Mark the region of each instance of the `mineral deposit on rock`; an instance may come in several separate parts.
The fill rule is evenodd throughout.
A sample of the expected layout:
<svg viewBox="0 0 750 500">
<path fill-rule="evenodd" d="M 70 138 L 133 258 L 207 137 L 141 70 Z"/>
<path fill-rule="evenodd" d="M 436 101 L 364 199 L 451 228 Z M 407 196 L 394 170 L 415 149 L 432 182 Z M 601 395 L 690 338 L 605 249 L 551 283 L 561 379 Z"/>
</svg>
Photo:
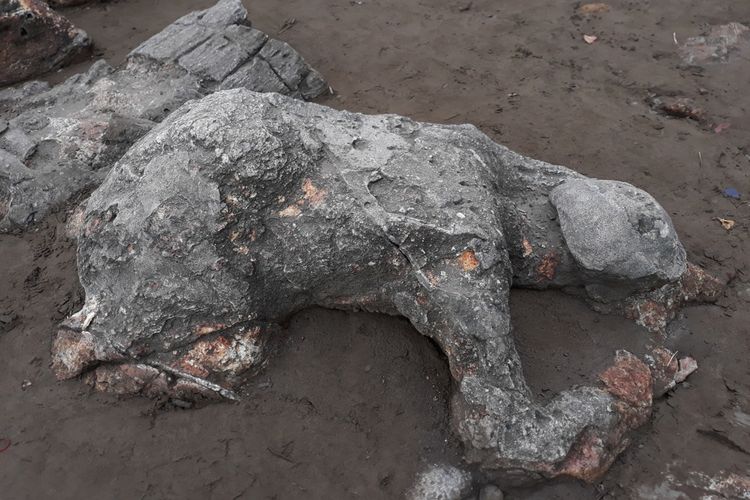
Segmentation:
<svg viewBox="0 0 750 500">
<path fill-rule="evenodd" d="M 82 374 L 99 389 L 128 393 L 237 397 L 233 389 L 263 364 L 264 342 L 291 315 L 310 306 L 375 311 L 405 316 L 419 332 L 435 340 L 446 355 L 455 385 L 451 408 L 454 427 L 466 446 L 466 460 L 480 465 L 489 477 L 524 480 L 565 475 L 591 480 L 598 478 L 626 446 L 628 432 L 650 416 L 653 387 L 650 367 L 628 352 L 618 351 L 613 366 L 600 375 L 601 386 L 570 388 L 544 404 L 534 400 L 526 383 L 512 336 L 508 298 L 511 285 L 537 288 L 560 287 L 582 290 L 597 300 L 616 301 L 655 289 L 667 297 L 686 299 L 682 279 L 688 274 L 684 251 L 668 215 L 650 195 L 625 183 L 590 179 L 568 169 L 521 156 L 493 142 L 473 126 L 423 124 L 395 115 L 370 116 L 339 111 L 282 96 L 239 89 L 216 93 L 183 105 L 131 147 L 88 201 L 77 229 L 79 275 L 87 297 L 82 309 L 62 324 L 53 347 L 54 368 L 61 379 Z"/>
<path fill-rule="evenodd" d="M 52 10 L 41 0 L 3 0 L 0 4 L 0 86 L 11 84 L 57 69 L 71 62 L 76 58 L 88 52 L 91 46 L 90 40 L 85 32 L 74 27 L 69 21 Z"/>
<path fill-rule="evenodd" d="M 327 83 L 289 45 L 251 27 L 240 0 L 222 0 L 211 9 L 192 13 L 178 20 L 134 50 L 123 68 L 115 70 L 103 61 L 96 62 L 87 73 L 78 75 L 53 88 L 39 82 L 31 82 L 16 88 L 0 91 L 0 231 L 22 228 L 45 216 L 49 211 L 92 189 L 100 183 L 111 166 L 136 140 L 183 103 L 221 89 L 241 87 L 260 92 L 277 92 L 308 100 L 328 91 Z"/>
</svg>

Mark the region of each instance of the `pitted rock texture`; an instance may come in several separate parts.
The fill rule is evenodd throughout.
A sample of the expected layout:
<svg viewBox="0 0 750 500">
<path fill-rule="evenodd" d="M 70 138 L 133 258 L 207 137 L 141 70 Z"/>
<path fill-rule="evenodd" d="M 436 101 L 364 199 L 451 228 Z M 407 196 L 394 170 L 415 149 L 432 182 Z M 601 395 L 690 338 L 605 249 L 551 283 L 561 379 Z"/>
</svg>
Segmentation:
<svg viewBox="0 0 750 500">
<path fill-rule="evenodd" d="M 395 115 L 371 116 L 338 111 L 275 94 L 261 94 L 242 89 L 220 92 L 182 106 L 128 150 L 88 201 L 78 227 L 78 266 L 86 297 L 84 307 L 61 325 L 52 360 L 60 379 L 84 372 L 95 386 L 120 392 L 221 394 L 232 398 L 236 382 L 263 364 L 263 341 L 292 314 L 309 306 L 375 311 L 406 316 L 418 331 L 434 339 L 446 355 L 456 388 L 452 403 L 452 422 L 466 446 L 466 459 L 481 466 L 489 475 L 516 481 L 565 475 L 591 480 L 600 476 L 627 444 L 626 432 L 642 424 L 650 413 L 652 383 L 648 366 L 628 353 L 618 353 L 613 369 L 602 374 L 602 387 L 572 387 L 545 404 L 535 402 L 526 383 L 512 338 L 508 298 L 511 284 L 536 288 L 597 286 L 611 290 L 646 290 L 676 277 L 685 254 L 666 213 L 648 195 L 631 186 L 597 181 L 597 191 L 613 197 L 591 197 L 583 190 L 581 203 L 592 204 L 617 227 L 630 227 L 642 218 L 661 220 L 659 228 L 646 237 L 618 240 L 636 260 L 623 260 L 620 253 L 585 255 L 604 247 L 612 232 L 593 230 L 574 256 L 566 245 L 589 212 L 568 209 L 562 227 L 549 194 L 589 181 L 572 170 L 523 157 L 493 142 L 473 126 L 423 124 Z M 574 207 L 575 190 L 568 190 L 564 207 Z M 610 203 L 626 189 L 623 203 Z"/>
<path fill-rule="evenodd" d="M 86 54 L 91 49 L 91 41 L 85 32 L 76 28 L 65 18 L 54 12 L 43 0 L 4 0 L 0 5 L 0 86 L 12 84 L 59 68 Z"/>
<path fill-rule="evenodd" d="M 182 104 L 220 89 L 241 87 L 260 92 L 277 92 L 308 100 L 328 91 L 327 83 L 290 46 L 251 27 L 240 0 L 222 0 L 211 9 L 192 13 L 178 20 L 134 50 L 123 68 L 115 70 L 102 61 L 96 62 L 87 73 L 78 75 L 53 88 L 39 82 L 31 82 L 17 88 L 0 91 L 0 232 L 22 228 L 42 218 L 50 211 L 91 190 L 101 182 L 109 169 L 135 141 Z"/>
</svg>

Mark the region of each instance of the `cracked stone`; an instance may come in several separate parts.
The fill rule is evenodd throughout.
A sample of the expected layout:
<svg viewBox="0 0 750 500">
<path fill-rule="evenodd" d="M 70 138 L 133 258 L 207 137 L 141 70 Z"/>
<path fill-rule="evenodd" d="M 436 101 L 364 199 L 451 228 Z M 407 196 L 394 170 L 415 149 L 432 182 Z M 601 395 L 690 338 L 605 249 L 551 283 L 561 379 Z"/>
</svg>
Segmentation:
<svg viewBox="0 0 750 500">
<path fill-rule="evenodd" d="M 594 482 L 628 444 L 628 432 L 646 422 L 651 410 L 652 384 L 650 368 L 631 354 L 618 351 L 614 364 L 602 374 L 603 387 L 587 386 L 567 389 L 545 403 L 535 401 L 526 383 L 512 337 L 508 297 L 510 286 L 608 291 L 607 299 L 625 311 L 628 297 L 693 289 L 696 299 L 709 281 L 684 260 L 685 254 L 666 213 L 652 197 L 628 184 L 588 179 L 571 170 L 521 156 L 494 142 L 471 125 L 429 125 L 394 115 L 372 116 L 339 111 L 276 94 L 234 89 L 185 103 L 131 147 L 91 196 L 72 230 L 77 230 L 79 276 L 87 297 L 83 309 L 64 323 L 55 349 L 76 349 L 75 335 L 91 336 L 98 371 L 94 384 L 102 389 L 174 394 L 178 382 L 235 399 L 234 389 L 264 364 L 264 342 L 294 313 L 311 306 L 374 311 L 405 316 L 420 333 L 434 339 L 446 356 L 455 387 L 450 416 L 466 451 L 466 461 L 479 467 L 489 480 L 519 482 L 566 475 Z M 157 384 L 120 365 L 156 368 L 170 383 Z M 57 376 L 66 377 L 92 370 L 89 358 L 65 364 Z M 609 222 L 616 230 L 589 232 L 591 213 Z M 615 242 L 630 249 L 624 262 L 620 251 L 603 251 Z M 55 358 L 77 360 L 75 353 L 55 352 Z"/>
</svg>

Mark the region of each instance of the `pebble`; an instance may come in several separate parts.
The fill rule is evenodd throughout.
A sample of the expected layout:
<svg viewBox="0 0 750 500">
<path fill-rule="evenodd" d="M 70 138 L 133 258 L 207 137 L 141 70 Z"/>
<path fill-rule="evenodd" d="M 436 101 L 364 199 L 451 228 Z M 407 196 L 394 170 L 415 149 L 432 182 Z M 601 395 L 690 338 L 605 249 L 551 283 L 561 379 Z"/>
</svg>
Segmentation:
<svg viewBox="0 0 750 500">
<path fill-rule="evenodd" d="M 479 496 L 479 500 L 504 500 L 504 495 L 501 489 L 494 485 L 488 484 L 481 489 Z"/>
</svg>

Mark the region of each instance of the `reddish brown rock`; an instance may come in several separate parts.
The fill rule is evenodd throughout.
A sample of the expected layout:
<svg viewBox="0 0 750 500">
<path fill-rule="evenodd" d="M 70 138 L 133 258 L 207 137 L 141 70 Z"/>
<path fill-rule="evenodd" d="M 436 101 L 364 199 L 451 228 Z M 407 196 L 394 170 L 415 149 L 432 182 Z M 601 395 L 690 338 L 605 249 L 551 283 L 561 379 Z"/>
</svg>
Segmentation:
<svg viewBox="0 0 750 500">
<path fill-rule="evenodd" d="M 0 86 L 15 83 L 60 68 L 87 54 L 91 47 L 91 42 L 86 33 L 76 28 L 65 18 L 56 13 L 40 0 L 5 0 L 0 6 Z"/>
<path fill-rule="evenodd" d="M 683 305 L 690 303 L 707 303 L 714 302 L 724 290 L 724 285 L 717 279 L 698 266 L 688 263 L 686 271 L 678 281 L 646 293 L 638 294 L 626 299 L 622 305 L 624 315 L 653 332 L 660 332 L 664 330 L 669 322 Z"/>
<path fill-rule="evenodd" d="M 604 384 L 608 392 L 633 407 L 640 408 L 650 408 L 652 401 L 652 383 L 651 372 L 645 363 L 632 354 L 626 351 L 618 351 L 616 356 L 615 363 L 600 375 L 600 379 Z"/>
</svg>

